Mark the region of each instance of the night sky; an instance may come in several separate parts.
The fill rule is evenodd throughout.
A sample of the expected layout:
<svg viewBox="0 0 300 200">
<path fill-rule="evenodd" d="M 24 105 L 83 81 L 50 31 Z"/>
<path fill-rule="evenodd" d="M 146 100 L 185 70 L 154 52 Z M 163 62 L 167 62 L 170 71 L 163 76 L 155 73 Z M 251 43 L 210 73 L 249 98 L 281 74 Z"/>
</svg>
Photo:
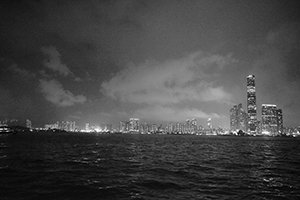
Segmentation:
<svg viewBox="0 0 300 200">
<path fill-rule="evenodd" d="M 123 0 L 117 1 L 60 1 L 6 1 L 0 1 L 0 120 L 5 118 L 30 119 L 34 126 L 42 126 L 46 123 L 71 120 L 80 125 L 89 122 L 90 124 L 111 123 L 116 127 L 120 120 L 128 121 L 130 117 L 140 118 L 141 123 L 145 122 L 152 123 L 183 122 L 187 119 L 196 118 L 204 127 L 208 118 L 212 118 L 213 126 L 229 127 L 229 109 L 235 104 L 242 103 L 246 109 L 246 76 L 253 73 L 256 77 L 258 116 L 260 121 L 262 103 L 275 104 L 283 110 L 284 126 L 300 126 L 300 1 L 285 0 L 281 1 L 253 0 L 236 1 L 195 0 L 127 1 Z"/>
</svg>

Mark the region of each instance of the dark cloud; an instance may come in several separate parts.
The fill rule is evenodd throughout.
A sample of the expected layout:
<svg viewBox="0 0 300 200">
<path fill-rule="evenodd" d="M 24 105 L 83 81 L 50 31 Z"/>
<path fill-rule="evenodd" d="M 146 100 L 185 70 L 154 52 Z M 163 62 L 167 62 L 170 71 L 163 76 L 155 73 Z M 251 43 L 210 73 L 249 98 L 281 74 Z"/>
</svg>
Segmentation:
<svg viewBox="0 0 300 200">
<path fill-rule="evenodd" d="M 72 74 L 72 73 L 68 67 L 64 64 L 62 63 L 60 58 L 61 56 L 59 52 L 58 52 L 54 46 L 51 46 L 47 47 L 42 47 L 41 51 L 47 56 L 50 57 L 43 62 L 43 63 L 45 67 L 59 73 L 61 75 L 66 76 Z"/>
<path fill-rule="evenodd" d="M 234 0 L 222 1 L 182 1 L 178 0 L 154 1 L 133 0 L 123 1 L 45 1 L 0 1 L 0 81 L 3 94 L 1 100 L 6 107 L 1 107 L 3 113 L 24 116 L 29 114 L 25 107 L 16 112 L 13 108 L 15 104 L 21 103 L 37 111 L 32 116 L 37 120 L 42 118 L 43 113 L 47 112 L 49 119 L 79 118 L 89 120 L 114 122 L 134 116 L 142 118 L 153 118 L 166 120 L 167 115 L 178 116 L 178 120 L 192 115 L 200 119 L 211 117 L 218 123 L 228 127 L 228 113 L 230 106 L 242 102 L 245 106 L 246 92 L 246 75 L 255 74 L 257 78 L 258 103 L 273 103 L 284 109 L 286 125 L 297 125 L 300 114 L 296 112 L 299 99 L 298 91 L 300 82 L 299 77 L 299 21 L 299 1 L 256 0 L 239 2 Z"/>
<path fill-rule="evenodd" d="M 288 117 L 285 119 L 287 123 L 292 122 L 297 123 L 297 117 L 299 114 L 297 107 L 297 103 L 300 99 L 300 94 L 295 91 L 300 91 L 300 83 L 298 78 L 300 74 L 299 67 L 299 57 L 300 51 L 299 47 L 300 43 L 300 23 L 291 23 L 282 25 L 278 29 L 270 31 L 266 38 L 265 42 L 259 47 L 261 54 L 253 63 L 253 73 L 257 74 L 257 87 L 259 103 L 259 107 L 263 103 L 268 103 L 277 104 L 278 107 L 283 108 L 283 110 Z"/>
<path fill-rule="evenodd" d="M 36 74 L 35 73 L 31 73 L 31 72 L 25 69 L 19 68 L 16 64 L 12 64 L 14 65 L 11 65 L 8 69 L 16 73 L 17 74 L 18 74 L 25 78 L 35 78 L 36 76 Z"/>
</svg>

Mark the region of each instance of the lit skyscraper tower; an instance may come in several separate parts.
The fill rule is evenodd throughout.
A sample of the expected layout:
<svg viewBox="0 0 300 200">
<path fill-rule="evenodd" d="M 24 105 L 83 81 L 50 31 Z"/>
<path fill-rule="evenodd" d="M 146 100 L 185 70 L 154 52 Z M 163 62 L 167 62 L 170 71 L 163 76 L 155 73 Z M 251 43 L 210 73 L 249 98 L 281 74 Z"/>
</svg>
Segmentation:
<svg viewBox="0 0 300 200">
<path fill-rule="evenodd" d="M 273 135 L 273 136 L 278 134 L 278 129 L 277 110 L 276 105 L 270 104 L 262 104 L 262 133 L 266 135 Z"/>
<path fill-rule="evenodd" d="M 248 131 L 247 130 L 247 121 L 248 117 L 246 112 L 243 110 L 242 105 L 241 103 L 237 105 L 232 106 L 234 107 L 230 109 L 230 131 L 233 132 L 238 132 L 240 130 L 244 132 Z"/>
<path fill-rule="evenodd" d="M 248 122 L 248 129 L 251 133 L 255 133 L 256 132 L 257 120 L 257 112 L 256 99 L 255 80 L 255 76 L 253 75 L 248 75 L 247 78 L 247 110 L 249 119 Z"/>
</svg>

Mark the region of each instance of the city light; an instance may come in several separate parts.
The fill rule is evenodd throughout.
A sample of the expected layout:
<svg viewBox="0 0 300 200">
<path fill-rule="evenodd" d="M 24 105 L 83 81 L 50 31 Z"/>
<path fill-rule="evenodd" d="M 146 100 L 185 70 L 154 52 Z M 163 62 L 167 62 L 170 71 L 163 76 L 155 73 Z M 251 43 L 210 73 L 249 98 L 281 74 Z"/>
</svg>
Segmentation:
<svg viewBox="0 0 300 200">
<path fill-rule="evenodd" d="M 228 131 L 221 127 L 215 128 L 213 126 L 213 118 L 208 118 L 206 128 L 205 128 L 197 123 L 197 119 L 192 117 L 184 122 L 170 122 L 164 125 L 160 124 L 143 122 L 138 118 L 131 118 L 127 121 L 120 121 L 118 127 L 113 128 L 112 124 L 103 123 L 95 124 L 85 123 L 83 128 L 78 126 L 75 121 L 58 121 L 52 124 L 47 124 L 43 127 L 35 127 L 30 119 L 26 119 L 25 125 L 28 131 L 56 132 L 60 131 L 71 132 L 103 134 L 115 133 L 132 134 L 179 134 L 202 135 L 226 135 L 249 136 L 291 136 L 295 137 L 300 135 L 300 126 L 293 128 L 283 126 L 283 114 L 282 109 L 278 109 L 276 104 L 262 104 L 261 115 L 261 120 L 257 120 L 256 92 L 255 81 L 255 75 L 247 75 L 247 109 L 244 110 L 241 103 L 234 105 L 229 111 L 230 127 Z M 0 122 L 0 133 L 5 133 L 12 132 L 14 126 L 19 122 L 17 119 L 6 119 Z"/>
</svg>

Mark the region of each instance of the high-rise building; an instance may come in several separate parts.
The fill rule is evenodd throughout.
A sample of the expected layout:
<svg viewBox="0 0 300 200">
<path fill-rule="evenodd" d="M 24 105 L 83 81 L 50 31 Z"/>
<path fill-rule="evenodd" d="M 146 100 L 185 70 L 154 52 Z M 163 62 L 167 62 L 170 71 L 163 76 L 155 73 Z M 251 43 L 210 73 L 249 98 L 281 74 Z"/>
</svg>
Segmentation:
<svg viewBox="0 0 300 200">
<path fill-rule="evenodd" d="M 121 132 L 125 132 L 126 130 L 126 122 L 124 121 L 120 121 L 119 128 L 120 133 Z"/>
<path fill-rule="evenodd" d="M 208 129 L 212 129 L 212 125 L 211 118 L 208 118 L 207 123 Z"/>
<path fill-rule="evenodd" d="M 26 119 L 26 127 L 30 129 L 32 128 L 32 122 L 28 119 Z"/>
<path fill-rule="evenodd" d="M 85 126 L 85 131 L 90 131 L 90 128 L 89 123 L 86 123 Z"/>
<path fill-rule="evenodd" d="M 248 131 L 253 134 L 256 132 L 257 120 L 257 112 L 256 99 L 255 80 L 255 76 L 253 75 L 248 75 L 247 78 L 247 103 L 248 121 Z"/>
<path fill-rule="evenodd" d="M 180 124 L 181 123 L 177 122 L 175 128 L 175 132 L 178 133 L 180 132 Z"/>
<path fill-rule="evenodd" d="M 247 129 L 248 125 L 248 116 L 247 114 L 242 107 L 242 105 L 241 103 L 237 105 L 232 106 L 234 107 L 230 109 L 230 131 L 233 132 L 237 132 L 240 130 L 242 130 L 244 132 L 245 132 L 249 129 Z"/>
<path fill-rule="evenodd" d="M 157 124 L 152 124 L 151 131 L 151 132 L 156 133 L 158 130 Z"/>
<path fill-rule="evenodd" d="M 166 129 L 167 132 L 172 133 L 174 130 L 174 126 L 172 122 L 170 123 L 168 123 Z"/>
<path fill-rule="evenodd" d="M 233 132 L 237 130 L 237 105 L 234 105 L 230 110 L 230 131 Z"/>
<path fill-rule="evenodd" d="M 258 120 L 257 121 L 257 135 L 261 135 L 262 133 L 262 122 Z"/>
<path fill-rule="evenodd" d="M 125 131 L 129 131 L 130 129 L 130 122 L 126 121 L 125 124 Z"/>
<path fill-rule="evenodd" d="M 72 123 L 71 121 L 71 124 L 70 131 L 74 132 L 76 129 L 76 124 L 74 120 Z"/>
<path fill-rule="evenodd" d="M 242 107 L 242 106 L 241 102 L 239 105 L 238 103 L 237 109 L 238 107 L 237 113 L 238 123 L 238 127 L 237 127 L 238 129 L 244 131 L 242 132 L 246 132 L 248 129 L 248 116 L 246 112 Z"/>
<path fill-rule="evenodd" d="M 197 131 L 197 121 L 194 117 L 191 121 L 192 131 L 194 133 L 198 132 Z"/>
<path fill-rule="evenodd" d="M 281 135 L 283 134 L 283 120 L 282 109 L 277 109 L 277 120 L 278 134 Z"/>
<path fill-rule="evenodd" d="M 139 119 L 137 118 L 130 118 L 130 131 L 139 131 Z"/>
<path fill-rule="evenodd" d="M 146 133 L 150 133 L 150 124 L 149 126 L 146 122 L 144 125 L 144 132 Z"/>
<path fill-rule="evenodd" d="M 276 105 L 272 104 L 262 104 L 262 134 L 269 135 L 277 135 L 278 133 L 277 110 Z"/>
<path fill-rule="evenodd" d="M 190 119 L 187 119 L 186 122 L 185 127 L 185 131 L 184 132 L 186 133 L 190 133 L 191 131 L 191 123 Z"/>
</svg>

